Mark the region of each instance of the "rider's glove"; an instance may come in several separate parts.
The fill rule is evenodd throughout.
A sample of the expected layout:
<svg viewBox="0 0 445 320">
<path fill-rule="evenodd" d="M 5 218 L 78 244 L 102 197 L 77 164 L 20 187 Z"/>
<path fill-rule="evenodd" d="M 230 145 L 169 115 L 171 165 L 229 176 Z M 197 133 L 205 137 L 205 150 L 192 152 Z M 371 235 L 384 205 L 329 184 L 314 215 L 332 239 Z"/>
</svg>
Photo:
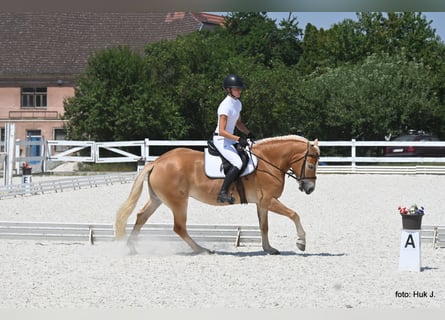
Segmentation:
<svg viewBox="0 0 445 320">
<path fill-rule="evenodd" d="M 247 136 L 247 138 L 251 140 L 252 141 L 256 140 L 256 138 L 253 134 L 252 132 L 249 132 Z"/>
<path fill-rule="evenodd" d="M 238 141 L 239 145 L 243 148 L 245 148 L 248 144 L 247 139 L 242 137 L 240 137 Z"/>
</svg>

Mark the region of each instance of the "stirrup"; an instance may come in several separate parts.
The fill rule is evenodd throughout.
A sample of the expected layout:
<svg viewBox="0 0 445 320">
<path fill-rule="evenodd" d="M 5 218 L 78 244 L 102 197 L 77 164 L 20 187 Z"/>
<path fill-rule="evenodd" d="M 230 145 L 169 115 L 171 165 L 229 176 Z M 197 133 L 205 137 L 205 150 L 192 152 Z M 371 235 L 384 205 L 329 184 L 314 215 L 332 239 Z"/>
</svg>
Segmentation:
<svg viewBox="0 0 445 320">
<path fill-rule="evenodd" d="M 230 194 L 230 196 L 225 192 L 221 192 L 218 194 L 217 201 L 219 203 L 229 202 L 229 204 L 233 204 L 234 203 L 234 199 Z"/>
</svg>

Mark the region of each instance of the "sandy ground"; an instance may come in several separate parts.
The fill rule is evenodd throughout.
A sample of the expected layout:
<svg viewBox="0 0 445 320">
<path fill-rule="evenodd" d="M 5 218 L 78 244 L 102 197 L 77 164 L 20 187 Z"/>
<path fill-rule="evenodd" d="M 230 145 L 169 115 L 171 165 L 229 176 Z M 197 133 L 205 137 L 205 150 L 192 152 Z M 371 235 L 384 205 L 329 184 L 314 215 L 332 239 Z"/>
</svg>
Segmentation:
<svg viewBox="0 0 445 320">
<path fill-rule="evenodd" d="M 115 242 L 98 242 L 94 245 L 78 242 L 27 240 L 0 240 L 0 308 L 212 308 L 270 308 L 277 309 L 298 308 L 437 308 L 445 306 L 445 249 L 432 249 L 429 244 L 422 244 L 422 272 L 398 271 L 402 222 L 396 207 L 416 203 L 425 207 L 424 225 L 445 225 L 445 177 L 432 175 L 337 175 L 323 174 L 318 176 L 317 188 L 310 196 L 301 193 L 293 180 L 288 179 L 281 201 L 299 213 L 307 235 L 307 248 L 305 252 L 298 251 L 295 245 L 296 235 L 293 223 L 287 218 L 270 213 L 270 243 L 282 253 L 278 256 L 265 255 L 260 246 L 236 247 L 227 243 L 203 243 L 217 252 L 212 255 L 193 255 L 190 248 L 182 241 L 166 243 L 140 241 L 138 245 L 139 254 L 131 256 L 123 244 Z M 0 221 L 9 221 L 114 223 L 116 211 L 128 195 L 132 184 L 119 184 L 83 190 L 0 200 Z M 214 207 L 190 200 L 189 224 L 214 224 L 257 225 L 255 205 L 236 205 L 228 207 Z M 149 222 L 172 222 L 171 212 L 162 205 Z M 146 199 L 145 191 L 136 208 L 142 207 Z M 134 222 L 134 214 L 128 222 Z M 410 297 L 400 297 L 401 293 Z"/>
</svg>

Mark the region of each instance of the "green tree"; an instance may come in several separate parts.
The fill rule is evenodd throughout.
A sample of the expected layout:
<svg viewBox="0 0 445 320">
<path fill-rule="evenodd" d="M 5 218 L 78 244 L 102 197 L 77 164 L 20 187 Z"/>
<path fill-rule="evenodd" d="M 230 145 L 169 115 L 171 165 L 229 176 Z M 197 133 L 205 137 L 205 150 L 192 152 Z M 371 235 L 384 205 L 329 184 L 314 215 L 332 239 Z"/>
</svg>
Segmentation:
<svg viewBox="0 0 445 320">
<path fill-rule="evenodd" d="M 153 87 L 146 79 L 145 64 L 143 58 L 138 54 L 132 51 L 127 47 L 118 47 L 101 51 L 91 57 L 85 72 L 78 81 L 75 90 L 75 96 L 67 99 L 64 106 L 65 110 L 64 118 L 68 120 L 67 126 L 69 137 L 73 139 L 90 139 L 106 141 L 139 139 L 147 137 L 158 138 L 167 138 L 178 137 L 185 133 L 187 127 L 175 104 L 170 101 L 166 93 Z M 168 123 L 174 123 L 179 125 L 168 127 Z"/>
<path fill-rule="evenodd" d="M 437 68 L 437 64 L 441 64 L 436 57 L 442 50 L 439 38 L 435 33 L 435 29 L 431 27 L 432 21 L 427 21 L 423 14 L 414 12 L 390 13 L 374 12 L 372 13 L 357 13 L 358 21 L 347 19 L 334 25 L 328 30 L 318 29 L 310 24 L 306 25 L 303 41 L 303 53 L 300 63 L 300 70 L 307 74 L 316 70 L 322 71 L 328 67 L 333 68 L 346 63 L 359 63 L 372 54 L 388 54 L 393 55 L 404 54 L 405 58 L 415 61 L 419 61 Z"/>
<path fill-rule="evenodd" d="M 227 42 L 231 41 L 234 45 L 236 49 L 236 54 L 239 54 L 255 58 L 256 63 L 269 67 L 273 66 L 278 61 L 288 65 L 297 64 L 302 52 L 300 40 L 302 31 L 298 26 L 297 18 L 290 18 L 279 22 L 279 27 L 274 19 L 268 18 L 266 12 L 235 12 L 230 14 L 226 20 L 226 27 L 224 31 L 228 37 Z"/>
<path fill-rule="evenodd" d="M 318 129 L 323 139 L 329 140 L 358 138 L 365 137 L 369 140 L 381 140 L 383 136 L 389 132 L 400 133 L 406 128 L 414 128 L 435 131 L 444 119 L 443 107 L 439 102 L 435 94 L 432 73 L 420 63 L 406 61 L 405 57 L 372 55 L 359 65 L 349 65 L 329 70 L 321 76 L 309 76 L 301 100 L 309 101 L 309 105 L 313 107 L 318 105 L 322 116 Z"/>
<path fill-rule="evenodd" d="M 388 12 L 386 18 L 382 13 L 376 12 L 371 13 L 358 13 L 358 22 L 357 27 L 362 39 L 364 52 L 369 53 L 379 53 L 384 52 L 390 54 L 397 54 L 404 50 L 406 58 L 413 60 L 420 61 L 427 58 L 431 55 L 432 51 L 436 50 L 439 38 L 435 34 L 435 30 L 431 26 L 431 21 L 427 21 L 424 15 L 419 12 Z"/>
<path fill-rule="evenodd" d="M 216 126 L 216 109 L 225 95 L 221 83 L 228 73 L 238 73 L 248 85 L 241 98 L 243 103 L 243 121 L 260 137 L 288 134 L 292 128 L 299 128 L 308 138 L 333 139 L 350 139 L 354 137 L 380 139 L 389 132 L 396 133 L 407 127 L 429 130 L 445 136 L 445 87 L 444 46 L 434 35 L 434 31 L 421 14 L 411 13 L 390 14 L 366 13 L 358 14 L 358 21 L 346 20 L 325 30 L 307 24 L 303 40 L 296 19 L 282 20 L 279 25 L 262 13 L 234 13 L 229 16 L 224 27 L 211 32 L 199 31 L 176 39 L 147 45 L 143 56 L 123 47 L 104 50 L 91 57 L 86 72 L 78 80 L 75 96 L 66 101 L 65 106 L 70 138 L 77 139 L 112 140 L 157 139 L 207 139 Z"/>
</svg>

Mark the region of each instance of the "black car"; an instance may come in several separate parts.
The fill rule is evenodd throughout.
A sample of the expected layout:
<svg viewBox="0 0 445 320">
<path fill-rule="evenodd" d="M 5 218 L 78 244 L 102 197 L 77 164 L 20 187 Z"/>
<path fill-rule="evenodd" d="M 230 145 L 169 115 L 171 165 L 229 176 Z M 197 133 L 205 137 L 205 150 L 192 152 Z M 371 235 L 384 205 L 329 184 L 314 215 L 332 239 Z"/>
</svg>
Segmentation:
<svg viewBox="0 0 445 320">
<path fill-rule="evenodd" d="M 386 146 L 385 151 L 385 156 L 404 157 L 445 157 L 445 147 L 431 146 Z M 437 136 L 423 132 L 418 132 L 414 133 L 410 133 L 398 136 L 391 141 L 410 141 L 414 142 L 427 141 L 440 141 Z"/>
</svg>

